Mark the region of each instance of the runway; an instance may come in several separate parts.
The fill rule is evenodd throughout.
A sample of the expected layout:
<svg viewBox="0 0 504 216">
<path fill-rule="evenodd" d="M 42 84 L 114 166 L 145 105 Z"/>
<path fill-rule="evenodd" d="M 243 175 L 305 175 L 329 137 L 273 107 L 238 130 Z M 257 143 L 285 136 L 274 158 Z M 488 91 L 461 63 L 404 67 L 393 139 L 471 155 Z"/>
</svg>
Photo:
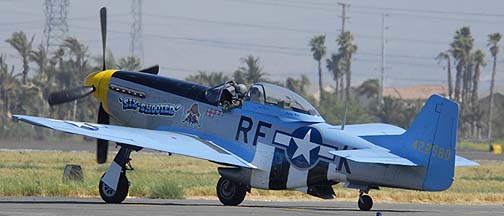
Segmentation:
<svg viewBox="0 0 504 216">
<path fill-rule="evenodd" d="M 504 215 L 504 207 L 500 205 L 443 205 L 421 204 L 398 204 L 376 203 L 372 211 L 366 212 L 359 211 L 355 202 L 324 201 L 320 202 L 266 202 L 246 201 L 239 207 L 230 207 L 222 206 L 217 200 L 164 200 L 142 199 L 128 199 L 122 204 L 105 204 L 100 199 L 92 198 L 69 198 L 47 197 L 0 197 L 0 215 L 70 215 L 74 216 L 83 215 L 153 215 L 216 215 L 220 216 L 251 215 L 269 216 L 290 215 L 375 215 L 379 212 L 384 216 L 393 215 L 416 215 L 420 216 L 437 215 Z"/>
</svg>

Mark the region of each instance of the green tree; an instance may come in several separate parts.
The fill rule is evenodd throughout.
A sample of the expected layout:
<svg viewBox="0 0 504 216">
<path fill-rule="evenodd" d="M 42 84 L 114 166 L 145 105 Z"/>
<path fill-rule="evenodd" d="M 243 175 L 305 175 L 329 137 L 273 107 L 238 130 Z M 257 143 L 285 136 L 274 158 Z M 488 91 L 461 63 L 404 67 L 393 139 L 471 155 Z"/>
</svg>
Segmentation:
<svg viewBox="0 0 504 216">
<path fill-rule="evenodd" d="M 351 32 L 347 31 L 339 35 L 339 36 L 336 41 L 338 43 L 339 47 L 338 51 L 341 56 L 340 67 L 343 69 L 346 79 L 345 97 L 348 101 L 350 98 L 351 76 L 351 68 L 352 58 L 353 54 L 357 51 L 357 46 L 353 44 L 353 36 Z"/>
<path fill-rule="evenodd" d="M 436 58 L 440 63 L 442 60 L 446 60 L 447 62 L 446 69 L 447 67 L 447 73 L 448 91 L 448 98 L 452 99 L 453 97 L 453 82 L 451 68 L 452 68 L 451 59 L 449 51 L 442 51 L 444 52 L 440 52 Z"/>
<path fill-rule="evenodd" d="M 343 89 L 343 82 L 340 82 L 340 80 L 343 76 L 344 75 L 339 66 L 340 58 L 341 60 L 341 55 L 337 54 L 332 54 L 330 59 L 327 59 L 326 62 L 326 66 L 328 70 L 332 73 L 334 81 L 335 81 L 335 97 L 338 98 L 339 91 Z M 341 83 L 341 87 L 340 89 L 340 85 Z"/>
<path fill-rule="evenodd" d="M 241 63 L 245 65 L 240 67 L 234 72 L 233 76 L 235 81 L 248 85 L 258 82 L 263 82 L 267 81 L 266 77 L 268 74 L 264 72 L 263 73 L 263 69 L 260 65 L 260 62 L 259 57 L 254 57 L 253 55 L 249 55 L 244 58 L 241 59 Z"/>
<path fill-rule="evenodd" d="M 38 68 L 37 74 L 44 74 L 49 63 L 49 59 L 46 50 L 42 44 L 40 44 L 36 50 L 31 50 L 29 54 L 29 60 L 37 64 Z"/>
<path fill-rule="evenodd" d="M 19 84 L 14 73 L 14 66 L 10 67 L 6 62 L 6 56 L 2 54 L 0 57 L 0 101 L 2 102 L 2 106 L 0 108 L 0 119 L 3 126 L 4 119 L 9 119 L 11 116 L 11 98 L 15 98 L 13 94 L 14 91 Z"/>
<path fill-rule="evenodd" d="M 380 84 L 378 79 L 369 79 L 365 81 L 358 87 L 357 87 L 356 91 L 358 95 L 365 96 L 368 98 L 377 98 L 380 90 Z"/>
<path fill-rule="evenodd" d="M 483 51 L 479 49 L 477 50 L 476 50 L 472 56 L 473 56 L 474 65 L 474 73 L 472 81 L 473 81 L 472 89 L 472 93 L 471 100 L 472 100 L 471 104 L 475 107 L 477 106 L 478 98 L 478 94 L 479 84 L 481 73 L 481 67 L 483 67 L 487 65 L 487 63 L 485 59 L 485 55 Z"/>
<path fill-rule="evenodd" d="M 497 57 L 499 50 L 499 44 L 498 44 L 502 37 L 502 33 L 493 33 L 488 36 L 488 46 L 490 47 L 490 51 L 493 58 L 492 75 L 491 79 L 490 92 L 489 104 L 488 113 L 488 118 L 487 122 L 488 130 L 487 137 L 490 141 L 492 137 L 492 125 L 494 101 L 494 92 L 496 76 Z"/>
<path fill-rule="evenodd" d="M 222 72 L 214 72 L 198 71 L 198 73 L 194 75 L 190 75 L 185 79 L 188 81 L 198 83 L 207 86 L 212 87 L 230 80 L 231 79 Z"/>
<path fill-rule="evenodd" d="M 141 62 L 140 58 L 133 56 L 128 56 L 126 57 L 120 58 L 118 63 L 117 65 L 118 69 L 122 70 L 131 71 L 136 71 L 140 70 L 141 66 Z"/>
<path fill-rule="evenodd" d="M 306 88 L 310 83 L 310 82 L 307 76 L 303 74 L 299 79 L 288 77 L 286 80 L 286 87 L 291 90 L 301 95 L 307 97 Z"/>
<path fill-rule="evenodd" d="M 314 60 L 317 61 L 318 65 L 319 91 L 320 94 L 319 101 L 322 97 L 324 92 L 323 91 L 322 76 L 321 59 L 326 55 L 326 51 L 327 49 L 325 45 L 325 41 L 326 37 L 325 35 L 319 35 L 312 38 L 309 43 Z"/>
<path fill-rule="evenodd" d="M 22 83 L 23 85 L 27 84 L 27 79 L 29 71 L 29 54 L 32 48 L 32 44 L 34 39 L 34 36 L 29 40 L 26 35 L 23 31 L 19 31 L 21 32 L 16 32 L 12 34 L 11 38 L 7 39 L 6 42 L 10 44 L 18 53 L 21 57 L 23 65 L 22 78 Z"/>
<path fill-rule="evenodd" d="M 458 102 L 462 102 L 462 109 L 464 109 L 464 103 L 463 99 L 466 97 L 465 92 L 468 80 L 467 81 L 468 66 L 471 62 L 470 54 L 473 47 L 474 40 L 471 34 L 469 27 L 462 27 L 461 29 L 457 30 L 454 37 L 454 41 L 450 44 L 451 48 L 452 55 L 456 62 L 456 75 L 454 95 L 454 99 Z"/>
</svg>

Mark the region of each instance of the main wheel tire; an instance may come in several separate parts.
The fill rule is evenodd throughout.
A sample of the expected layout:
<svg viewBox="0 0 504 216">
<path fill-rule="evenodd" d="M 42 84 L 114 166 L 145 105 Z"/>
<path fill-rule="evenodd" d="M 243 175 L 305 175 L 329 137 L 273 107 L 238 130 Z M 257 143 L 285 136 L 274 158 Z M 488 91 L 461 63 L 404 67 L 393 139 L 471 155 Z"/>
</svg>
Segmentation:
<svg viewBox="0 0 504 216">
<path fill-rule="evenodd" d="M 247 188 L 240 184 L 233 182 L 226 178 L 222 177 L 218 180 L 217 187 L 216 186 L 217 195 L 221 203 L 227 206 L 236 206 L 240 204 L 244 199 L 246 195 Z"/>
<path fill-rule="evenodd" d="M 373 204 L 373 202 L 372 198 L 368 195 L 363 195 L 359 197 L 358 204 L 360 210 L 364 211 L 368 211 L 372 208 Z"/>
<path fill-rule="evenodd" d="M 107 203 L 120 203 L 125 200 L 126 197 L 128 193 L 129 187 L 129 182 L 125 174 L 126 173 L 121 173 L 119 179 L 118 185 L 117 186 L 117 190 L 115 191 L 107 185 L 103 183 L 100 178 L 99 188 L 99 192 L 102 199 Z M 105 174 L 101 177 L 103 178 Z"/>
</svg>

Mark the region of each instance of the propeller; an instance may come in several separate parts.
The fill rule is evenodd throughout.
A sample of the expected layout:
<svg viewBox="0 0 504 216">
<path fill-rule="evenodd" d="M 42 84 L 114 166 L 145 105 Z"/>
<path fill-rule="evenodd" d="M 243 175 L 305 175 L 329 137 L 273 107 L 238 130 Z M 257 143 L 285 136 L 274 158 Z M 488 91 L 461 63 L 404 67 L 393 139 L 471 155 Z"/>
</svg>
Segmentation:
<svg viewBox="0 0 504 216">
<path fill-rule="evenodd" d="M 51 106 L 64 103 L 73 101 L 84 97 L 94 92 L 97 86 L 80 86 L 77 87 L 60 91 L 51 93 L 48 98 L 48 102 Z M 105 71 L 107 69 L 106 64 L 106 43 L 107 21 L 107 11 L 105 7 L 100 8 L 100 22 L 101 26 L 102 46 L 102 71 Z M 96 159 L 98 163 L 105 163 L 107 159 L 108 145 L 108 140 L 97 139 L 97 149 L 96 153 L 97 155 Z M 98 118 L 97 120 L 99 124 L 110 124 L 110 118 L 109 114 L 105 111 L 101 102 L 98 111 Z M 153 67 L 144 70 L 150 71 L 154 71 Z"/>
<path fill-rule="evenodd" d="M 51 93 L 48 98 L 48 102 L 51 106 L 64 103 L 73 101 L 87 96 L 91 94 L 97 90 L 98 86 L 86 84 L 85 86 L 81 86 L 56 92 Z M 100 24 L 101 28 L 102 50 L 102 71 L 107 70 L 106 59 L 106 52 L 107 30 L 107 11 L 105 6 L 100 9 Z M 101 164 L 106 162 L 107 158 L 108 146 L 108 140 L 97 139 L 97 144 L 96 157 L 97 163 Z M 110 116 L 105 110 L 101 102 L 98 111 L 98 117 L 97 122 L 100 124 L 110 124 Z M 159 71 L 159 65 L 155 65 L 141 70 L 139 72 L 152 74 L 157 75 Z M 98 74 L 102 72 L 96 72 Z M 85 83 L 88 83 L 87 79 Z M 97 94 L 101 94 L 98 91 Z"/>
<path fill-rule="evenodd" d="M 64 90 L 56 92 L 53 92 L 49 95 L 48 100 L 49 105 L 55 105 L 64 103 L 76 100 L 84 97 L 94 92 L 94 90 L 95 90 L 93 86 L 80 86 L 78 87 Z"/>
<path fill-rule="evenodd" d="M 107 12 L 106 7 L 102 7 L 100 10 L 100 21 L 101 27 L 102 45 L 102 71 L 106 70 L 106 41 L 107 23 Z"/>
<path fill-rule="evenodd" d="M 107 140 L 97 139 L 97 146 L 96 157 L 97 163 L 101 164 L 106 162 L 107 158 L 108 146 L 108 142 Z M 110 122 L 110 118 L 108 114 L 103 108 L 102 104 L 101 103 L 98 112 L 98 123 L 101 124 L 109 124 Z"/>
<path fill-rule="evenodd" d="M 105 6 L 100 9 L 100 22 L 101 26 L 102 46 L 102 71 L 106 70 L 106 44 L 107 22 L 107 11 Z M 107 160 L 108 144 L 108 140 L 97 139 L 97 144 L 96 157 L 97 163 L 101 164 L 106 162 Z M 100 103 L 98 114 L 98 118 L 97 120 L 99 124 L 110 124 L 110 117 L 108 113 L 104 109 L 102 104 Z"/>
</svg>

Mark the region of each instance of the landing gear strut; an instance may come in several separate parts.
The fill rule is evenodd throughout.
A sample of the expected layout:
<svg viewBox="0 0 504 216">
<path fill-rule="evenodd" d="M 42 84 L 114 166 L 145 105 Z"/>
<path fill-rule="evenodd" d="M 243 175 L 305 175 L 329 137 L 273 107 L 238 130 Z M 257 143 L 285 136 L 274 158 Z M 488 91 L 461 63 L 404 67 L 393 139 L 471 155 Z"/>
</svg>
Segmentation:
<svg viewBox="0 0 504 216">
<path fill-rule="evenodd" d="M 122 146 L 121 148 L 115 157 L 112 163 L 104 175 L 101 177 L 99 185 L 99 192 L 102 199 L 107 203 L 120 203 L 125 200 L 127 196 L 130 184 L 126 176 L 127 164 L 131 167 L 130 163 L 129 163 L 131 159 L 129 157 L 132 150 L 135 150 L 127 147 L 129 146 Z"/>
<path fill-rule="evenodd" d="M 240 204 L 244 199 L 246 195 L 247 189 L 246 187 L 241 184 L 232 181 L 224 177 L 221 177 L 218 182 L 217 185 L 216 189 L 217 191 L 217 195 L 221 203 L 228 206 L 236 206 Z"/>
<path fill-rule="evenodd" d="M 372 199 L 368 194 L 363 194 L 365 193 L 361 191 L 359 195 L 358 206 L 360 210 L 364 211 L 368 211 L 372 208 L 373 204 L 373 200 Z"/>
</svg>

